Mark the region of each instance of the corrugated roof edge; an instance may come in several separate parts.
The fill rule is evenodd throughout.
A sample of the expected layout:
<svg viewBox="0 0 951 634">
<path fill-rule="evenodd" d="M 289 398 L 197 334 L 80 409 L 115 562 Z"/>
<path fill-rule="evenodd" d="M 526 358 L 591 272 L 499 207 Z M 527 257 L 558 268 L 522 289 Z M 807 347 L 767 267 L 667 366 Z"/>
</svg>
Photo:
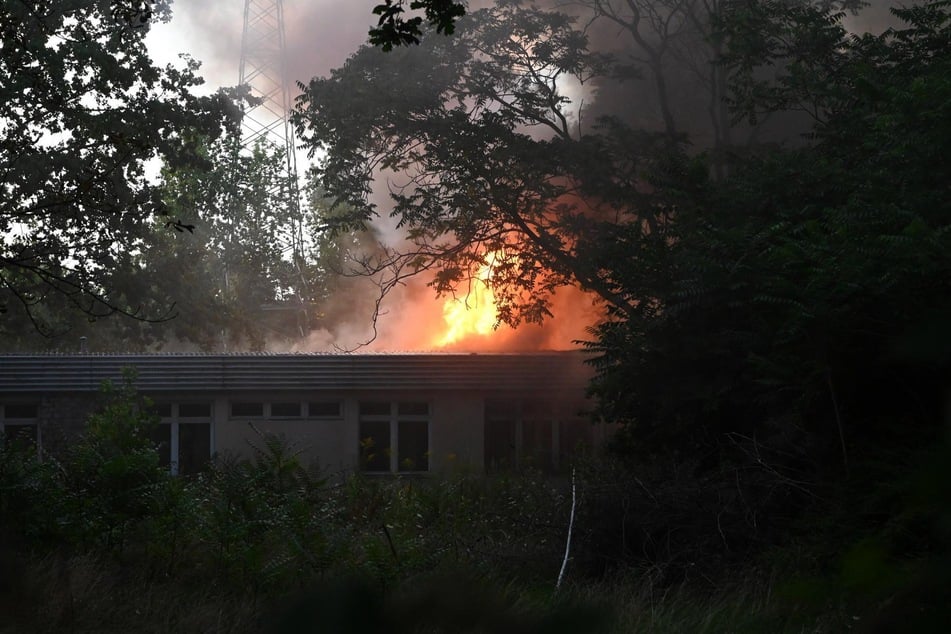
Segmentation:
<svg viewBox="0 0 951 634">
<path fill-rule="evenodd" d="M 202 391 L 217 390 L 406 389 L 414 386 L 421 389 L 537 390 L 552 391 L 581 389 L 591 377 L 594 369 L 583 362 L 585 358 L 580 351 L 535 353 L 349 354 L 168 354 L 80 354 L 0 355 L 0 394 L 14 394 L 24 392 L 89 391 L 98 390 L 102 380 L 121 380 L 122 367 L 135 366 L 139 372 L 135 384 L 142 390 L 167 390 Z"/>
<path fill-rule="evenodd" d="M 337 352 L 325 351 L 303 352 L 216 352 L 212 353 L 192 352 L 63 352 L 56 351 L 36 352 L 0 352 L 0 358 L 9 357 L 142 357 L 203 357 L 207 358 L 230 357 L 317 357 L 338 356 L 342 357 L 411 356 L 521 356 L 529 357 L 534 356 L 584 354 L 588 351 L 579 349 L 571 350 L 551 350 L 504 352 L 417 351 L 393 351 Z"/>
</svg>

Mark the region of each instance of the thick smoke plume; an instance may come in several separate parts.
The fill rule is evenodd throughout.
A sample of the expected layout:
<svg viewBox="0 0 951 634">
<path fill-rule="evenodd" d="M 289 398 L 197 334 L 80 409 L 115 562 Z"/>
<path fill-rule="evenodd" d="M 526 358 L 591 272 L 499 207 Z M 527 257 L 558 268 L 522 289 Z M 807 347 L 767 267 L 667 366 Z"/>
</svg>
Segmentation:
<svg viewBox="0 0 951 634">
<path fill-rule="evenodd" d="M 317 330 L 291 348 L 302 351 L 353 349 L 369 341 L 366 350 L 432 350 L 438 333 L 443 331 L 443 300 L 436 298 L 426 279 L 413 279 L 394 289 L 381 305 L 375 331 L 372 320 L 378 288 L 372 281 L 349 278 L 321 311 Z M 307 82 L 313 76 L 326 76 L 367 40 L 367 30 L 374 21 L 371 2 L 336 2 L 329 0 L 287 0 L 284 5 L 290 83 Z M 188 52 L 203 63 L 202 71 L 211 89 L 237 83 L 245 2 L 232 0 L 228 3 L 176 2 L 172 26 L 157 29 L 150 40 L 160 62 L 171 59 L 171 53 Z M 586 329 L 602 315 L 590 296 L 577 289 L 565 288 L 555 296 L 552 308 L 555 318 L 541 326 L 526 324 L 515 330 L 503 326 L 489 336 L 473 336 L 452 349 L 474 351 L 562 349 L 575 347 L 574 341 L 586 339 Z M 658 117 L 651 105 L 651 84 L 642 78 L 620 82 L 600 83 L 592 94 L 585 90 L 585 122 L 606 114 L 621 116 L 639 127 L 658 129 Z M 684 128 L 701 146 L 705 142 L 704 116 L 689 77 L 671 70 L 673 108 Z M 631 54 L 630 34 L 604 20 L 590 23 L 587 30 L 593 49 L 622 56 Z M 880 31 L 891 24 L 886 1 L 875 1 L 862 15 L 848 18 L 847 25 L 853 32 Z M 388 246 L 399 248 L 400 232 L 384 217 L 376 228 Z M 388 207 L 385 186 L 373 195 L 383 211 Z M 568 9 L 585 23 L 584 8 L 573 2 Z M 469 9 L 485 6 L 486 2 L 474 2 Z M 558 2 L 542 2 L 546 6 L 558 6 Z"/>
</svg>

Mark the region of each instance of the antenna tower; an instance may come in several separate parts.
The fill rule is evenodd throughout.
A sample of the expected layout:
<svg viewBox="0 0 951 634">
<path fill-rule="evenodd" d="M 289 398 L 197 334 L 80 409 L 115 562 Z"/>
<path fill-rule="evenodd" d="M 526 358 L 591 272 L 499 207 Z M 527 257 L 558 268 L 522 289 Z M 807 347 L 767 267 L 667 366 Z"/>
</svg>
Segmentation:
<svg viewBox="0 0 951 634">
<path fill-rule="evenodd" d="M 286 185 L 282 187 L 292 236 L 284 244 L 289 248 L 301 283 L 298 298 L 303 306 L 302 292 L 306 285 L 303 263 L 304 243 L 294 133 L 290 120 L 292 104 L 290 87 L 288 79 L 283 0 L 245 0 L 243 31 L 239 72 L 239 85 L 248 86 L 253 102 L 243 104 L 241 139 L 242 150 L 249 151 L 256 143 L 265 142 L 284 152 L 286 161 Z"/>
</svg>

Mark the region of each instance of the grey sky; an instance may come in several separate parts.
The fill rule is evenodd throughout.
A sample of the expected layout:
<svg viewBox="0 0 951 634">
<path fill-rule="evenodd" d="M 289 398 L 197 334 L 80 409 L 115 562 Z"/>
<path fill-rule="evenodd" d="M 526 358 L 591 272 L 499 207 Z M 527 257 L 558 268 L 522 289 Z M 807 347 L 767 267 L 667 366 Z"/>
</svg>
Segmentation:
<svg viewBox="0 0 951 634">
<path fill-rule="evenodd" d="M 245 0 L 176 0 L 173 5 L 173 20 L 168 24 L 155 27 L 149 37 L 149 46 L 156 61 L 163 64 L 174 61 L 179 53 L 187 53 L 202 62 L 201 74 L 205 77 L 209 90 L 237 84 Z M 284 0 L 284 10 L 289 69 L 292 81 L 306 81 L 316 75 L 326 75 L 333 68 L 341 65 L 365 40 L 372 21 L 372 0 L 352 2 L 336 0 Z"/>
</svg>

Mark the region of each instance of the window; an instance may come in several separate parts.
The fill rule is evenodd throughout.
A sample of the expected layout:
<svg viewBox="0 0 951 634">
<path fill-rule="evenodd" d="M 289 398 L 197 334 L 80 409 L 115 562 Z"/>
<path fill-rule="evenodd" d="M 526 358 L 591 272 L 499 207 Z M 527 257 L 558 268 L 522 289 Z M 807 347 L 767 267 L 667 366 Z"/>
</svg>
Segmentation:
<svg viewBox="0 0 951 634">
<path fill-rule="evenodd" d="M 518 466 L 518 446 L 520 442 L 520 404 L 516 401 L 487 401 L 485 407 L 484 432 L 484 456 L 486 472 L 501 471 L 513 469 Z"/>
<path fill-rule="evenodd" d="M 491 400 L 486 402 L 484 422 L 484 465 L 487 472 L 502 471 L 525 466 L 546 470 L 556 468 L 559 427 L 556 425 L 551 404 L 543 401 Z"/>
<path fill-rule="evenodd" d="M 171 403 L 161 403 L 159 404 L 154 404 L 153 407 L 154 413 L 161 418 L 172 418 L 172 407 Z"/>
<path fill-rule="evenodd" d="M 3 436 L 4 442 L 36 446 L 38 442 L 38 428 L 36 424 L 20 424 L 4 423 L 3 428 Z"/>
<path fill-rule="evenodd" d="M 531 416 L 523 415 L 522 422 L 522 440 L 520 456 L 523 464 L 543 470 L 553 467 L 553 428 L 551 418 L 542 418 L 537 415 Z"/>
<path fill-rule="evenodd" d="M 231 418 L 242 417 L 264 417 L 264 402 L 231 402 Z"/>
<path fill-rule="evenodd" d="M 429 404 L 425 402 L 410 402 L 364 401 L 359 404 L 359 428 L 361 468 L 369 472 L 424 472 L 429 470 Z"/>
<path fill-rule="evenodd" d="M 38 405 L 34 403 L 25 404 L 21 403 L 13 403 L 4 405 L 4 419 L 36 420 L 38 414 Z"/>
<path fill-rule="evenodd" d="M 389 416 L 392 408 L 390 402 L 360 402 L 360 416 Z"/>
<path fill-rule="evenodd" d="M 152 439 L 157 445 L 161 464 L 168 467 L 173 475 L 189 475 L 198 473 L 206 468 L 212 456 L 211 428 L 212 407 L 210 403 L 159 403 L 154 406 L 156 412 L 161 418 L 160 424 L 153 430 Z"/>
<path fill-rule="evenodd" d="M 308 404 L 308 414 L 310 418 L 337 418 L 341 417 L 341 403 L 338 401 L 313 401 Z"/>
<path fill-rule="evenodd" d="M 428 471 L 428 440 L 429 426 L 427 420 L 398 420 L 398 471 Z"/>
<path fill-rule="evenodd" d="M 7 403 L 0 406 L 0 433 L 3 443 L 11 443 L 34 446 L 38 449 L 40 445 L 40 436 L 38 422 L 38 412 L 39 408 L 37 403 Z"/>
<path fill-rule="evenodd" d="M 211 459 L 210 423 L 180 422 L 178 426 L 179 431 L 178 472 L 185 475 L 195 474 L 205 469 Z"/>
<path fill-rule="evenodd" d="M 211 418 L 211 403 L 182 403 L 178 405 L 179 411 L 179 416 L 182 418 Z"/>
<path fill-rule="evenodd" d="M 594 446 L 594 427 L 591 421 L 575 415 L 559 422 L 559 464 L 567 465 L 572 457 L 582 454 L 589 448 Z"/>
<path fill-rule="evenodd" d="M 301 417 L 301 402 L 274 402 L 270 404 L 270 412 L 272 417 L 282 417 L 289 418 L 293 417 L 297 418 Z"/>
<path fill-rule="evenodd" d="M 367 471 L 390 471 L 391 443 L 390 425 L 389 421 L 360 420 L 360 427 L 361 467 Z"/>
<path fill-rule="evenodd" d="M 341 403 L 337 401 L 324 401 L 305 403 L 301 401 L 234 401 L 230 403 L 230 419 L 260 418 L 271 419 L 301 419 L 305 417 L 305 405 L 307 408 L 307 416 L 314 418 L 339 418 L 341 414 Z"/>
<path fill-rule="evenodd" d="M 400 416 L 428 416 L 428 403 L 422 402 L 399 402 L 397 409 Z"/>
</svg>

